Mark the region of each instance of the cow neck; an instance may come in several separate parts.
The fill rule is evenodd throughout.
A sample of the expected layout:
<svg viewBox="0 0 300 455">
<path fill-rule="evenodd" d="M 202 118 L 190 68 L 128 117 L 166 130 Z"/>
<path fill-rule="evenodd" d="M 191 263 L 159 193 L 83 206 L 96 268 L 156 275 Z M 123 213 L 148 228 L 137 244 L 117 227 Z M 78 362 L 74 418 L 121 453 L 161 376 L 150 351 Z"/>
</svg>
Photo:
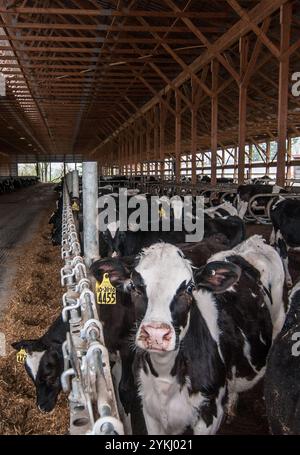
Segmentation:
<svg viewBox="0 0 300 455">
<path fill-rule="evenodd" d="M 153 367 L 155 371 L 158 375 L 160 378 L 165 377 L 169 377 L 171 374 L 171 372 L 175 363 L 179 350 L 179 349 L 173 351 L 160 353 L 155 353 L 153 352 L 149 353 L 149 357 Z"/>
</svg>

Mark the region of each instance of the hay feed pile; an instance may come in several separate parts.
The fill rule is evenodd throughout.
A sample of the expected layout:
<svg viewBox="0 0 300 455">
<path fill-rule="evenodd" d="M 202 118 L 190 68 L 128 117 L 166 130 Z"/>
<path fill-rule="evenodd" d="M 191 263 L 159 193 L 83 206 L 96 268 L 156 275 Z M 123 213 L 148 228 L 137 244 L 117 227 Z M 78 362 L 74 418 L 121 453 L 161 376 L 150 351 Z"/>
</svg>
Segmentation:
<svg viewBox="0 0 300 455">
<path fill-rule="evenodd" d="M 39 338 L 61 312 L 61 299 L 63 292 L 61 287 L 59 274 L 62 264 L 60 258 L 60 247 L 53 247 L 50 238 L 51 227 L 48 223 L 51 212 L 50 210 L 44 217 L 36 234 L 32 241 L 21 248 L 18 253 L 18 268 L 13 287 L 13 295 L 8 304 L 8 311 L 0 325 L 0 331 L 6 335 L 6 356 L 0 359 L 0 434 L 11 435 L 46 434 L 64 434 L 68 433 L 69 415 L 66 395 L 61 394 L 56 407 L 51 414 L 41 413 L 36 406 L 36 400 L 35 387 L 26 372 L 24 366 L 16 362 L 16 352 L 11 347 L 11 343 L 23 339 Z"/>
</svg>

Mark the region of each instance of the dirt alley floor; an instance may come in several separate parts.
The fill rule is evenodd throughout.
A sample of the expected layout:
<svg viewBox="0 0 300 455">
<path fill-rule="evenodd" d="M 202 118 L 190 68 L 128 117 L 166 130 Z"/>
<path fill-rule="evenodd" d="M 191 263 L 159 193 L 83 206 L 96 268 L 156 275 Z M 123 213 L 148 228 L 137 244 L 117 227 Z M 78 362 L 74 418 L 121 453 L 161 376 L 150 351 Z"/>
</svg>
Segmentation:
<svg viewBox="0 0 300 455">
<path fill-rule="evenodd" d="M 48 223 L 49 218 L 55 207 L 55 195 L 54 190 L 52 201 L 44 208 L 34 236 L 32 240 L 18 247 L 17 256 L 16 273 L 12 285 L 13 291 L 11 297 L 7 303 L 8 310 L 0 324 L 0 331 L 6 335 L 6 356 L 0 359 L 0 434 L 11 435 L 44 434 L 64 434 L 68 432 L 69 416 L 66 396 L 61 394 L 58 404 L 52 414 L 43 414 L 37 409 L 35 401 L 35 388 L 28 376 L 23 365 L 16 362 L 16 352 L 9 346 L 13 341 L 17 341 L 23 338 L 28 339 L 40 337 L 59 314 L 61 310 L 62 289 L 60 283 L 59 271 L 62 264 L 60 257 L 60 247 L 53 247 L 50 238 L 51 227 Z"/>
</svg>

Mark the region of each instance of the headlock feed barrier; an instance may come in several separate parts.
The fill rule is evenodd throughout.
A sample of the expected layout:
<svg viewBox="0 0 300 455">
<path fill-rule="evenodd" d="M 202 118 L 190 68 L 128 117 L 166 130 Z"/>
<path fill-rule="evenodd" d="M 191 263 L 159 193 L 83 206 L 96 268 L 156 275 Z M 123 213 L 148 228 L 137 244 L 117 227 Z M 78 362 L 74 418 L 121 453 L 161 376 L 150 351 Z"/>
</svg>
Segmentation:
<svg viewBox="0 0 300 455">
<path fill-rule="evenodd" d="M 81 249 L 68 187 L 73 191 L 71 185 L 66 185 L 73 179 L 69 177 L 65 181 L 63 189 L 62 242 L 62 257 L 64 264 L 61 270 L 61 284 L 67 290 L 63 296 L 62 319 L 70 325 L 66 340 L 63 345 L 64 369 L 61 379 L 63 391 L 69 393 L 70 421 L 70 434 L 84 434 L 103 435 L 124 434 L 124 428 L 119 416 L 110 369 L 109 355 L 104 343 L 103 328 L 98 316 L 92 282 L 89 278 L 84 260 L 81 254 Z"/>
</svg>

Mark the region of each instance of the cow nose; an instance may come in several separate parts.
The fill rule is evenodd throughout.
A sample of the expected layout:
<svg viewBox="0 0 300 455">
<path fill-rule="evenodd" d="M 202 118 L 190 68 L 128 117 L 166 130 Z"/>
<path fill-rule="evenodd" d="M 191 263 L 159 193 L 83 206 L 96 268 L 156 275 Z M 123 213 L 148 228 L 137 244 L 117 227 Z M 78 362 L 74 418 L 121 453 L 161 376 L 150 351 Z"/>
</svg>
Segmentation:
<svg viewBox="0 0 300 455">
<path fill-rule="evenodd" d="M 165 350 L 168 346 L 171 339 L 172 333 L 172 329 L 168 324 L 160 323 L 150 323 L 148 324 L 144 324 L 141 328 L 140 335 L 140 339 L 142 340 L 146 347 L 161 350 Z"/>
</svg>

